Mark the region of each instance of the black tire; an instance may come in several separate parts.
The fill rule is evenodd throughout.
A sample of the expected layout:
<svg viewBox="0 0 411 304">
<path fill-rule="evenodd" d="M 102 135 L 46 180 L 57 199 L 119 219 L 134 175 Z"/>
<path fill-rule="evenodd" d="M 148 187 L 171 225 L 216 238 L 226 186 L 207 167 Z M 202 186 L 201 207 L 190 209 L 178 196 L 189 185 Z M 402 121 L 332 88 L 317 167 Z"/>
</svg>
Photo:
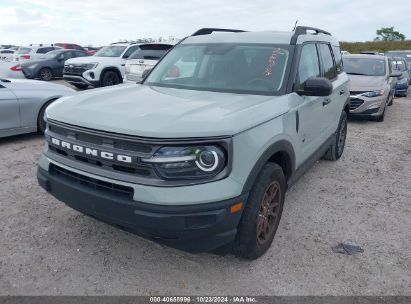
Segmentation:
<svg viewBox="0 0 411 304">
<path fill-rule="evenodd" d="M 120 83 L 121 82 L 120 79 L 119 75 L 114 71 L 106 71 L 102 76 L 101 84 L 103 87 L 108 86 L 116 85 Z"/>
<path fill-rule="evenodd" d="M 382 114 L 376 118 L 376 121 L 379 122 L 383 122 L 385 118 L 385 114 L 386 108 L 384 108 L 384 110 Z"/>
<path fill-rule="evenodd" d="M 262 169 L 257 178 L 252 188 L 241 218 L 236 238 L 234 242 L 233 249 L 234 254 L 240 257 L 251 260 L 259 257 L 265 253 L 271 245 L 279 224 L 283 208 L 284 200 L 285 196 L 286 182 L 282 168 L 278 165 L 274 163 L 267 163 Z M 272 195 L 267 194 L 269 190 L 275 185 L 277 191 L 273 197 L 272 204 L 266 203 Z M 265 222 L 270 229 L 268 233 L 265 227 Z M 272 207 L 266 208 L 268 206 Z"/>
<path fill-rule="evenodd" d="M 87 89 L 88 87 L 88 85 L 86 84 L 74 84 L 72 85 L 79 89 Z"/>
<path fill-rule="evenodd" d="M 392 106 L 393 104 L 394 99 L 394 95 L 393 93 L 390 97 L 389 95 L 389 99 L 388 106 Z M 391 100 L 390 98 L 391 96 Z"/>
<path fill-rule="evenodd" d="M 337 160 L 342 156 L 344 150 L 347 132 L 347 114 L 344 110 L 341 115 L 339 124 L 336 132 L 335 141 L 329 148 L 322 158 L 326 160 L 336 161 Z"/>
<path fill-rule="evenodd" d="M 44 116 L 46 108 L 55 100 L 52 100 L 43 105 L 39 112 L 37 122 L 37 129 L 38 133 L 43 134 L 45 133 L 46 127 L 46 123 L 44 119 Z"/>
<path fill-rule="evenodd" d="M 54 78 L 52 70 L 49 68 L 42 68 L 38 73 L 38 78 L 41 80 L 45 81 L 49 81 L 53 79 Z"/>
</svg>

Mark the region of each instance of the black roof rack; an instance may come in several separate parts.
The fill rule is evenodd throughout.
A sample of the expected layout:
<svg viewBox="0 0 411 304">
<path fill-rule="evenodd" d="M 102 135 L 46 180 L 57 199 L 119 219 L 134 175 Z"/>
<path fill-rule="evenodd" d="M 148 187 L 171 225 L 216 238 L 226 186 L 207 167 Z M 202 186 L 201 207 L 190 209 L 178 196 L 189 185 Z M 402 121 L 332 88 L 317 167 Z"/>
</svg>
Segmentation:
<svg viewBox="0 0 411 304">
<path fill-rule="evenodd" d="M 210 34 L 214 32 L 231 32 L 235 33 L 242 32 L 247 32 L 243 30 L 231 29 L 230 29 L 212 28 L 203 28 L 196 31 L 196 32 L 191 35 L 192 36 L 206 35 Z"/>
<path fill-rule="evenodd" d="M 297 26 L 294 32 L 294 34 L 291 40 L 291 44 L 295 44 L 299 35 L 304 35 L 308 33 L 308 31 L 312 31 L 316 33 L 314 34 L 319 34 L 319 33 L 332 36 L 330 35 L 332 34 L 324 30 L 312 27 L 302 26 Z"/>
</svg>

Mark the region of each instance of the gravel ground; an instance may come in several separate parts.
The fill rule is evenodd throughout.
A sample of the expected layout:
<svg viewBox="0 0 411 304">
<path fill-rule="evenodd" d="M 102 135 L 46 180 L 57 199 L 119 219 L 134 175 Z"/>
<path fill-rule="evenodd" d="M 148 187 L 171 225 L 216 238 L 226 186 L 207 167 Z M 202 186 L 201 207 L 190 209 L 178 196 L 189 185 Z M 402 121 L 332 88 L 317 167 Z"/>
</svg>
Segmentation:
<svg viewBox="0 0 411 304">
<path fill-rule="evenodd" d="M 350 121 L 346 150 L 341 160 L 337 162 L 319 161 L 287 194 L 284 212 L 274 243 L 264 256 L 253 262 L 238 259 L 230 255 L 222 256 L 203 254 L 193 255 L 168 248 L 120 230 L 78 213 L 53 198 L 39 187 L 36 180 L 36 162 L 43 145 L 43 138 L 37 135 L 19 136 L 0 140 L 0 295 L 122 295 L 195 294 L 207 295 L 224 294 L 271 295 L 411 295 L 411 99 L 395 99 L 394 105 L 388 109 L 385 122 Z M 333 253 L 331 248 L 341 241 L 362 246 L 364 253 L 350 256 Z"/>
</svg>

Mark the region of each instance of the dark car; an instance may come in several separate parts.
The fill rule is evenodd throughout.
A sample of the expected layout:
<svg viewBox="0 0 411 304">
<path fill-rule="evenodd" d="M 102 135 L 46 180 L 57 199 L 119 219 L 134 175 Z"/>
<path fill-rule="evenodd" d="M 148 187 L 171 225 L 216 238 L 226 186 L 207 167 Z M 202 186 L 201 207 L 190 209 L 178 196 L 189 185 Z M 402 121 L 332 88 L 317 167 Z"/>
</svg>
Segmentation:
<svg viewBox="0 0 411 304">
<path fill-rule="evenodd" d="M 55 78 L 64 76 L 63 75 L 64 62 L 68 59 L 78 57 L 83 57 L 88 56 L 88 53 L 84 51 L 72 49 L 59 49 L 47 53 L 42 56 L 39 60 L 35 60 L 21 64 L 21 68 L 23 73 L 26 78 L 31 79 L 39 79 L 43 80 L 48 81 Z"/>
<path fill-rule="evenodd" d="M 96 51 L 90 50 L 79 45 L 71 43 L 56 43 L 53 45 L 60 47 L 64 49 L 70 49 L 83 51 L 87 53 L 89 55 L 93 55 L 97 52 Z"/>
<path fill-rule="evenodd" d="M 400 57 L 392 57 L 391 56 L 390 61 L 393 71 L 397 71 L 401 73 L 401 75 L 397 79 L 395 90 L 395 95 L 398 96 L 402 96 L 406 97 L 407 95 L 408 88 L 410 81 L 410 76 L 409 72 L 407 68 L 407 64 L 404 58 Z"/>
<path fill-rule="evenodd" d="M 407 63 L 408 71 L 410 75 L 410 79 L 411 77 L 411 50 L 395 50 L 391 51 L 387 51 L 385 54 L 386 56 L 391 57 L 402 57 Z"/>
</svg>

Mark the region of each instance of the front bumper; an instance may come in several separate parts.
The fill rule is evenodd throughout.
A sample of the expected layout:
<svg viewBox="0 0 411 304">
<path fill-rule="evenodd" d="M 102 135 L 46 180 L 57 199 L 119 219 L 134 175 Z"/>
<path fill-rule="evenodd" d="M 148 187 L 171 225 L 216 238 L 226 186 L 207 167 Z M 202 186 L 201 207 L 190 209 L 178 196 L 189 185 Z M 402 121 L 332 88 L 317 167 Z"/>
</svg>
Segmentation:
<svg viewBox="0 0 411 304">
<path fill-rule="evenodd" d="M 90 81 L 81 76 L 77 75 L 68 75 L 64 74 L 63 77 L 64 80 L 69 83 L 74 84 L 89 85 L 94 87 L 98 87 L 100 83 L 97 79 L 97 81 Z"/>
<path fill-rule="evenodd" d="M 242 211 L 231 213 L 229 208 L 234 204 L 241 202 L 245 203 L 248 195 L 244 195 L 226 200 L 203 204 L 173 206 L 167 205 L 157 205 L 141 202 L 137 202 L 125 194 L 125 187 L 118 188 L 114 185 L 89 178 L 52 165 L 48 171 L 39 166 L 37 174 L 39 184 L 52 195 L 74 209 L 143 236 L 172 247 L 191 252 L 200 252 L 209 251 L 232 242 L 235 238 Z"/>
<path fill-rule="evenodd" d="M 383 113 L 388 96 L 387 95 L 376 97 L 372 97 L 370 98 L 362 96 L 351 96 L 349 116 L 352 117 L 375 117 L 379 116 Z"/>
</svg>

